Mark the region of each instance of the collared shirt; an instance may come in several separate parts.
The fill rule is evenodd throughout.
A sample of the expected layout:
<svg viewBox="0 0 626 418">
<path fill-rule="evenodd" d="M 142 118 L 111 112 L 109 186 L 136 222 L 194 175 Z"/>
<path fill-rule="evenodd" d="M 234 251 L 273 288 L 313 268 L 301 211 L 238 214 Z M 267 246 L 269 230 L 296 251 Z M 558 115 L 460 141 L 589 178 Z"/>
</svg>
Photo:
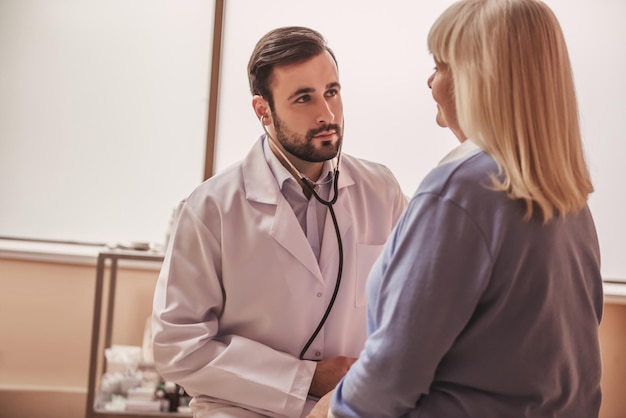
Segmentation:
<svg viewBox="0 0 626 418">
<path fill-rule="evenodd" d="M 274 177 L 275 177 L 283 195 L 292 208 L 297 219 L 305 234 L 318 261 L 320 256 L 320 250 L 323 234 L 327 210 L 327 206 L 322 204 L 312 195 L 307 199 L 300 184 L 287 168 L 283 166 L 281 162 L 272 151 L 266 136 L 263 146 L 265 158 Z M 331 161 L 324 161 L 322 173 L 317 182 L 311 183 L 315 190 L 322 199 L 328 200 L 330 195 L 334 176 L 334 173 Z"/>
</svg>

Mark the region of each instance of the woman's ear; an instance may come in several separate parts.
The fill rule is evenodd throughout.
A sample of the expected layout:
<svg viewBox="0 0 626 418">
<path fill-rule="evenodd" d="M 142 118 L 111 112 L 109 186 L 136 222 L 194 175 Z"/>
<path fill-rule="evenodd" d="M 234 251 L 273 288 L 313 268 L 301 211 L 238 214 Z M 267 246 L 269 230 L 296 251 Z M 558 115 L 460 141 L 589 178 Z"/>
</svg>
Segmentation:
<svg viewBox="0 0 626 418">
<path fill-rule="evenodd" d="M 262 96 L 258 95 L 254 95 L 252 100 L 252 104 L 256 117 L 260 120 L 262 124 L 267 126 L 272 122 L 271 117 L 271 113 L 269 110 L 269 106 L 266 100 Z"/>
</svg>

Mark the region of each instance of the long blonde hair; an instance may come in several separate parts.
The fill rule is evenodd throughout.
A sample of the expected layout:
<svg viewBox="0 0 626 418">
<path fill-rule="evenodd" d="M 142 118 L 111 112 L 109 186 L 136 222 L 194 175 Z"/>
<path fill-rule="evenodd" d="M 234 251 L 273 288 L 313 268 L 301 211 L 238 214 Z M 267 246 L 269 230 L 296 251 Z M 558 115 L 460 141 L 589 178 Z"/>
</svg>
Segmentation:
<svg viewBox="0 0 626 418">
<path fill-rule="evenodd" d="M 585 160 L 581 138 L 573 77 L 566 45 L 558 20 L 548 6 L 537 0 L 461 0 L 448 8 L 433 25 L 428 36 L 428 48 L 436 59 L 449 65 L 453 75 L 455 100 L 460 128 L 467 137 L 471 138 L 495 159 L 504 175 L 503 180 L 493 179 L 495 188 L 507 192 L 510 198 L 523 200 L 526 205 L 526 220 L 531 217 L 534 209 L 538 207 L 546 223 L 556 214 L 564 216 L 578 211 L 585 205 L 593 187 Z"/>
</svg>

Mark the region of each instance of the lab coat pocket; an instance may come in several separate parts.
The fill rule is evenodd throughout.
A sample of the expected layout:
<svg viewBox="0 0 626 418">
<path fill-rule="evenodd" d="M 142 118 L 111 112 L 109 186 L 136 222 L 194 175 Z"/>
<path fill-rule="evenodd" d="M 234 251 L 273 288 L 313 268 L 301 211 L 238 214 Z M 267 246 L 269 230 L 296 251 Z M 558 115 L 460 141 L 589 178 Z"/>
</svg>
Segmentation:
<svg viewBox="0 0 626 418">
<path fill-rule="evenodd" d="M 377 245 L 365 244 L 357 244 L 356 262 L 357 268 L 357 274 L 355 286 L 355 302 L 357 307 L 365 305 L 367 300 L 365 290 L 367 278 L 374 263 L 383 250 L 384 244 Z"/>
</svg>

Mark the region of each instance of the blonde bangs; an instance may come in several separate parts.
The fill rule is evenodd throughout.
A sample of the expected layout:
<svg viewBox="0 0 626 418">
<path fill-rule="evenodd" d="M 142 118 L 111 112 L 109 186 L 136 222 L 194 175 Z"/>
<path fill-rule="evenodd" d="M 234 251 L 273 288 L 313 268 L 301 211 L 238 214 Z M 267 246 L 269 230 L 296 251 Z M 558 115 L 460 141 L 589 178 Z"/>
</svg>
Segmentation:
<svg viewBox="0 0 626 418">
<path fill-rule="evenodd" d="M 464 28 L 459 23 L 460 16 L 462 11 L 465 7 L 465 2 L 457 2 L 444 11 L 434 23 L 431 27 L 427 39 L 427 45 L 430 52 L 437 61 L 447 64 L 451 62 L 454 50 L 459 38 L 459 29 Z"/>
</svg>

